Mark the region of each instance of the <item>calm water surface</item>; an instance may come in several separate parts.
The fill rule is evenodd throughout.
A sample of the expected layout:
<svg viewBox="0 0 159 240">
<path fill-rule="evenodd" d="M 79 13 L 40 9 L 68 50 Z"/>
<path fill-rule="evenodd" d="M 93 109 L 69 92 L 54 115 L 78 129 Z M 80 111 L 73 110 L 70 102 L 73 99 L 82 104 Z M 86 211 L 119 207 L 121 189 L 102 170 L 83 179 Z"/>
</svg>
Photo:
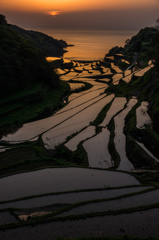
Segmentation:
<svg viewBox="0 0 159 240">
<path fill-rule="evenodd" d="M 140 185 L 140 183 L 132 176 L 128 174 L 119 172 L 108 171 L 92 169 L 82 168 L 52 168 L 46 169 L 26 173 L 18 174 L 0 179 L 0 192 L 3 193 L 0 197 L 0 201 L 4 201 L 27 196 L 36 195 L 53 192 L 57 192 L 72 191 L 82 189 L 90 189 L 99 188 L 114 187 L 136 185 Z"/>
<path fill-rule="evenodd" d="M 130 38 L 138 32 L 134 31 L 110 31 L 98 30 L 100 31 L 94 30 L 80 30 L 60 29 L 34 29 L 34 30 L 42 32 L 59 40 L 62 39 L 66 41 L 69 45 L 73 44 L 75 46 L 73 47 L 68 47 L 67 49 L 68 53 L 65 53 L 63 57 L 74 60 L 96 60 L 103 59 L 106 53 L 108 53 L 111 48 L 115 46 L 124 46 L 125 42 L 128 38 Z"/>
</svg>

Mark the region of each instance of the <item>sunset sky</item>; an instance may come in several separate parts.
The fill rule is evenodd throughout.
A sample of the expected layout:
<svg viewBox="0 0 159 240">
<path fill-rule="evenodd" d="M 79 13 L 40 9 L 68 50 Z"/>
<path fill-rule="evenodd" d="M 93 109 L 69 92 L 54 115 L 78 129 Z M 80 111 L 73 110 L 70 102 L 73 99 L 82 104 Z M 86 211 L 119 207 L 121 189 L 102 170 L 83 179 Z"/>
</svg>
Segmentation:
<svg viewBox="0 0 159 240">
<path fill-rule="evenodd" d="M 146 26 L 154 26 L 156 20 L 159 16 L 159 0 L 91 0 L 24 0 L 26 1 L 18 0 L 0 0 L 0 7 L 1 11 L 0 13 L 5 15 L 9 23 L 12 23 L 26 28 L 37 27 L 78 28 L 94 28 L 114 30 L 135 29 L 139 29 Z"/>
</svg>

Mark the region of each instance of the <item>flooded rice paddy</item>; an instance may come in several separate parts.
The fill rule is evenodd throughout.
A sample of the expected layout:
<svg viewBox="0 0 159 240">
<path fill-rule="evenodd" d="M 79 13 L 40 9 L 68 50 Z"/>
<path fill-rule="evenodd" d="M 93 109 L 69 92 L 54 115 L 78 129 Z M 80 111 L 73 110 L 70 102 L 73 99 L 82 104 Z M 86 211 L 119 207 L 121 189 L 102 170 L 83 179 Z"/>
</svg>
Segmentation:
<svg viewBox="0 0 159 240">
<path fill-rule="evenodd" d="M 128 159 L 126 155 L 125 147 L 126 143 L 125 136 L 123 132 L 123 130 L 125 122 L 125 118 L 126 116 L 134 105 L 137 103 L 137 99 L 130 99 L 130 100 L 127 104 L 126 108 L 119 113 L 114 119 L 115 123 L 115 138 L 114 140 L 116 149 L 119 154 L 120 158 L 120 164 L 118 168 L 118 169 L 123 170 L 127 170 L 134 169 L 133 165 L 132 164 Z"/>
<path fill-rule="evenodd" d="M 89 167 L 98 168 L 109 168 L 114 166 L 114 164 L 109 153 L 108 149 L 108 145 L 109 141 L 110 133 L 107 129 L 103 128 L 101 133 L 100 133 L 95 136 L 84 142 L 83 146 L 86 151 L 88 156 L 89 166 Z"/>
<path fill-rule="evenodd" d="M 71 204 L 79 202 L 88 201 L 96 199 L 105 199 L 112 198 L 123 195 L 142 191 L 147 189 L 150 187 L 144 187 L 141 186 L 137 187 L 133 187 L 117 189 L 109 190 L 110 189 L 102 190 L 92 190 L 80 192 L 68 193 L 63 193 L 46 196 L 44 196 L 33 198 L 26 200 L 15 201 L 3 204 L 0 204 L 0 209 L 9 208 L 34 208 L 46 206 L 59 203 L 60 204 Z"/>
<path fill-rule="evenodd" d="M 60 236 L 65 238 L 90 237 L 101 237 L 105 236 L 116 237 L 127 235 L 137 237 L 144 237 L 151 236 L 158 237 L 158 219 L 159 209 L 155 208 L 156 209 L 151 209 L 146 211 L 130 213 L 114 215 L 100 216 L 95 217 L 91 218 L 70 220 L 53 222 L 38 225 L 33 227 L 31 226 L 22 227 L 14 229 L 10 229 L 6 231 L 1 231 L 0 234 L 1 240 L 12 240 L 14 235 L 15 236 L 20 239 L 26 240 L 31 239 L 29 240 L 42 239 L 40 240 L 49 239 L 56 239 Z"/>
<path fill-rule="evenodd" d="M 145 73 L 153 67 L 155 66 L 152 64 L 146 67 L 147 68 L 142 69 L 134 74 L 134 75 L 138 77 L 142 77 Z"/>
<path fill-rule="evenodd" d="M 75 203 L 119 197 L 118 199 L 88 204 L 78 207 L 58 215 L 57 217 L 64 216 L 86 214 L 121 210 L 121 209 L 141 206 L 145 204 L 149 205 L 158 203 L 158 198 L 159 190 L 150 191 L 146 193 L 140 193 L 140 191 L 149 189 L 149 186 L 141 186 L 140 182 L 133 176 L 129 174 L 134 167 L 127 157 L 125 149 L 126 139 L 123 130 L 125 126 L 125 118 L 138 101 L 137 99 L 132 97 L 129 101 L 124 97 L 115 97 L 115 94 L 106 95 L 105 91 L 111 83 L 115 85 L 120 84 L 120 78 L 128 84 L 132 79 L 133 75 L 140 76 L 150 69 L 150 67 L 137 72 L 127 69 L 124 73 L 112 62 L 115 57 L 108 57 L 109 62 L 104 65 L 104 61 L 93 62 L 89 63 L 67 60 L 63 62 L 71 65 L 71 67 L 56 68 L 62 80 L 68 82 L 72 91 L 76 89 L 83 88 L 87 83 L 91 84 L 91 88 L 80 92 L 74 92 L 68 96 L 67 101 L 63 108 L 58 111 L 51 117 L 37 121 L 25 124 L 16 133 L 1 137 L 3 142 L 10 143 L 20 143 L 27 140 L 31 141 L 36 140 L 41 136 L 46 149 L 53 150 L 58 144 L 63 143 L 70 151 L 76 151 L 79 144 L 87 156 L 89 167 L 87 168 L 70 167 L 66 168 L 48 168 L 41 170 L 18 174 L 6 177 L 0 179 L 0 192 L 2 193 L 0 199 L 0 209 L 13 208 L 23 208 L 18 211 L 13 213 L 26 219 L 28 215 L 33 217 L 43 215 L 61 209 Z M 54 234 L 54 237 L 64 232 L 64 237 L 82 236 L 91 229 L 98 229 L 98 231 L 87 235 L 101 235 L 99 231 L 107 235 L 107 232 L 115 234 L 111 227 L 118 226 L 125 227 L 124 233 L 131 233 L 133 227 L 126 225 L 128 221 L 136 221 L 137 212 L 132 214 L 112 216 L 96 217 L 84 220 L 80 219 L 77 224 L 75 219 L 72 224 L 68 219 L 64 222 L 59 221 L 39 226 L 35 226 L 36 236 L 40 239 L 50 238 L 50 234 Z M 145 124 L 151 124 L 151 120 L 147 112 L 149 103 L 142 101 L 141 106 L 136 109 L 136 124 L 138 128 L 143 128 Z M 109 145 L 112 132 L 110 132 L 109 125 L 112 118 L 114 121 L 115 125 L 113 142 L 116 150 L 120 157 L 120 163 L 117 171 L 112 171 L 115 161 L 109 151 L 108 145 Z M 22 234 L 24 239 L 35 239 L 30 227 L 25 227 L 18 229 L 8 230 L 6 240 L 18 232 L 18 238 Z M 16 222 L 16 218 L 7 211 L 0 214 L 0 225 Z M 142 143 L 137 143 L 151 156 L 151 154 Z M 151 210 L 148 210 L 142 217 L 143 222 Z M 105 221 L 109 221 L 109 224 L 101 223 L 101 219 Z M 0 238 L 5 239 L 3 234 L 0 230 Z M 122 196 L 130 193 L 135 196 Z M 99 119 L 96 124 L 93 121 L 99 118 Z M 29 198 L 29 199 L 20 200 L 20 198 Z M 27 215 L 26 209 L 31 212 Z M 12 201 L 10 202 L 2 203 L 2 201 Z M 85 231 L 85 223 L 87 227 L 87 231 Z M 81 230 L 78 229 L 81 223 Z M 106 106 L 108 110 L 103 110 Z M 70 140 L 66 142 L 68 136 Z M 101 113 L 103 114 L 100 120 Z M 3 150 L 3 145 L 0 150 Z"/>
<path fill-rule="evenodd" d="M 130 74 L 129 74 L 122 78 L 122 80 L 126 82 L 127 83 L 129 83 L 131 80 L 134 74 L 134 73 Z M 126 70 L 126 72 L 127 72 L 127 71 Z"/>
<path fill-rule="evenodd" d="M 118 85 L 120 80 L 122 79 L 123 75 L 123 74 L 118 73 L 116 74 L 112 77 L 113 81 L 114 86 L 115 85 Z"/>
<path fill-rule="evenodd" d="M 76 89 L 78 89 L 85 86 L 85 84 L 79 83 L 69 83 L 70 87 L 70 88 L 72 91 Z"/>
<path fill-rule="evenodd" d="M 77 131 L 79 131 L 88 126 L 91 120 L 95 120 L 95 119 L 100 111 L 105 105 L 106 100 L 105 95 L 102 95 L 95 100 L 90 103 L 85 104 L 85 108 L 82 107 L 82 108 L 78 113 L 73 115 L 68 119 L 62 123 L 50 130 L 43 134 L 42 138 L 46 148 L 48 149 L 52 149 L 53 148 L 57 145 L 65 141 L 67 137 L 68 136 L 69 136 Z M 89 107 L 89 111 L 88 109 Z"/>
<path fill-rule="evenodd" d="M 125 124 L 124 120 L 128 113 L 137 101 L 136 99 L 131 99 L 125 110 L 124 107 L 127 102 L 126 98 L 120 97 L 115 98 L 114 94 L 106 96 L 105 91 L 108 87 L 111 80 L 114 84 L 118 84 L 121 78 L 128 83 L 132 79 L 133 74 L 129 68 L 124 72 L 121 71 L 115 63 L 109 61 L 110 68 L 104 65 L 104 61 L 85 63 L 87 62 L 68 61 L 64 59 L 63 61 L 64 65 L 63 68 L 58 67 L 57 70 L 60 76 L 61 80 L 68 82 L 71 88 L 72 90 L 85 86 L 85 83 L 88 83 L 92 86 L 89 90 L 85 90 L 78 93 L 73 93 L 68 97 L 68 101 L 63 108 L 55 113 L 51 117 L 37 121 L 25 124 L 17 132 L 2 137 L 2 141 L 9 143 L 17 143 L 35 140 L 41 135 L 46 149 L 53 149 L 58 145 L 62 143 L 72 151 L 76 151 L 78 143 L 83 142 L 83 146 L 87 154 L 89 165 L 89 167 L 104 168 L 110 168 L 114 166 L 114 163 L 108 149 L 110 134 L 109 129 L 102 129 L 95 137 L 96 127 L 100 127 L 104 128 L 109 124 L 110 120 L 114 118 L 115 124 L 115 136 L 114 141 L 116 149 L 120 156 L 121 161 L 120 162 L 119 169 L 128 171 L 134 168 L 126 156 L 125 147 L 125 136 L 123 133 L 124 124 Z M 147 112 L 147 102 L 142 102 L 140 107 L 136 108 L 137 128 L 143 128 L 144 124 L 150 124 L 151 120 Z M 111 105 L 107 112 L 105 117 L 99 125 L 100 126 L 92 127 L 89 124 L 95 120 L 102 109 L 112 101 Z M 67 137 L 78 132 L 76 136 L 69 140 L 69 142 L 65 143 Z M 72 64 L 70 68 L 64 67 L 65 63 Z M 109 57 L 109 60 L 113 61 L 114 57 Z M 145 73 L 148 68 L 140 71 Z M 69 82 L 72 79 L 77 82 Z M 153 66 L 150 64 L 149 68 Z"/>
<path fill-rule="evenodd" d="M 76 150 L 79 143 L 84 140 L 93 136 L 94 134 L 95 136 L 95 127 L 93 126 L 89 126 L 78 134 L 65 144 L 66 147 L 73 151 L 75 151 Z"/>
<path fill-rule="evenodd" d="M 139 194 L 135 196 L 132 196 L 115 200 L 108 201 L 104 201 L 97 203 L 89 203 L 83 206 L 77 207 L 67 212 L 65 212 L 59 215 L 59 216 L 76 215 L 77 215 L 95 212 L 100 212 L 113 211 L 121 209 L 128 208 L 137 207 L 145 205 L 149 205 L 153 204 L 158 203 L 158 198 L 159 190 L 154 190 L 156 191 L 152 191 L 145 193 Z M 144 198 L 144 203 L 143 201 Z"/>
<path fill-rule="evenodd" d="M 49 169 L 39 170 L 37 171 L 19 174 L 18 174 L 0 179 L 0 191 L 4 193 L 1 197 L 1 201 L 5 201 L 13 199 L 20 198 L 33 195 L 46 194 L 44 193 L 58 192 L 71 191 L 85 189 L 103 188 L 112 187 L 126 186 L 135 185 L 140 185 L 140 183 L 132 176 L 126 173 L 117 172 L 101 170 L 90 169 L 78 168 L 51 168 Z"/>
<path fill-rule="evenodd" d="M 115 98 L 110 108 L 107 113 L 105 118 L 101 124 L 98 126 L 105 127 L 106 127 L 109 122 L 110 122 L 111 118 L 117 114 L 117 113 L 123 109 L 125 104 L 126 104 L 126 98 Z"/>
<path fill-rule="evenodd" d="M 18 222 L 15 217 L 8 212 L 0 212 L 0 225 L 9 224 L 10 223 L 14 223 Z"/>
</svg>

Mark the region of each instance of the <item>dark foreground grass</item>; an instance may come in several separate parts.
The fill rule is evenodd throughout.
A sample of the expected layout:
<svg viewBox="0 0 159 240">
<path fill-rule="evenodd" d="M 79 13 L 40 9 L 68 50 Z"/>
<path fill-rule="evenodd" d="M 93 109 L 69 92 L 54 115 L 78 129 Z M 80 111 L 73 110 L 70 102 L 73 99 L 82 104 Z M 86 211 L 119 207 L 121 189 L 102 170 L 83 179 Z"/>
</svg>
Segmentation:
<svg viewBox="0 0 159 240">
<path fill-rule="evenodd" d="M 118 237 L 111 237 L 107 236 L 99 237 L 85 237 L 71 238 L 73 240 L 159 240 L 159 237 L 155 237 L 151 236 L 147 237 L 136 237 L 125 235 L 124 236 Z M 70 238 L 66 238 L 58 237 L 57 240 L 69 240 Z"/>
<path fill-rule="evenodd" d="M 78 215 L 72 215 L 64 217 L 57 217 L 52 214 L 50 214 L 36 218 L 28 218 L 28 221 L 23 221 L 16 223 L 12 223 L 4 225 L 0 225 L 0 231 L 3 230 L 12 229 L 27 226 L 35 226 L 38 224 L 42 224 L 52 222 L 66 221 L 71 220 L 71 221 L 76 220 L 90 218 L 106 216 L 115 215 L 113 216 L 124 214 L 130 214 L 132 213 L 146 211 L 151 209 L 155 209 L 159 208 L 159 203 L 155 204 L 149 205 L 145 205 L 141 206 L 122 209 L 114 211 L 113 210 L 104 212 L 96 212 Z M 7 211 L 13 210 L 9 209 Z"/>
<path fill-rule="evenodd" d="M 56 89 L 52 89 L 46 85 L 40 84 L 41 83 L 34 84 L 34 87 L 28 86 L 28 89 L 25 89 L 19 93 L 20 92 L 17 92 L 8 98 L 4 99 L 6 98 L 1 99 L 0 104 L 0 133 L 6 128 L 13 126 L 16 126 L 30 121 L 37 120 L 47 117 L 54 113 L 55 111 L 63 106 L 63 98 L 70 92 L 68 83 L 60 81 L 60 86 Z"/>
<path fill-rule="evenodd" d="M 72 154 L 63 147 L 63 148 L 59 148 L 58 151 L 49 151 L 40 146 L 31 146 L 21 145 L 23 146 L 13 148 L 2 153 L 0 153 L 0 178 L 11 175 L 19 173 L 33 171 L 53 167 L 70 167 L 70 166 L 74 167 L 81 166 L 84 162 L 79 160 L 80 157 L 77 151 L 76 154 Z M 77 156 L 77 158 L 74 157 Z M 70 158 L 68 157 L 71 156 Z M 64 148 L 64 152 L 63 151 Z"/>
</svg>

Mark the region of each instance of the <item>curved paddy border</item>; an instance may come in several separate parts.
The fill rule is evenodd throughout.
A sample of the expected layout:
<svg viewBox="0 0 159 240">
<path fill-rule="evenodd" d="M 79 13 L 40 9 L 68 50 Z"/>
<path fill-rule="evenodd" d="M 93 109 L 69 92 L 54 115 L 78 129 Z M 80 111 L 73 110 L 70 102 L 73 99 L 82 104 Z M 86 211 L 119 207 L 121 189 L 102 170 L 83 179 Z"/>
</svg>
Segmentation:
<svg viewBox="0 0 159 240">
<path fill-rule="evenodd" d="M 32 217 L 28 217 L 28 221 L 26 222 L 22 221 L 17 223 L 13 223 L 2 225 L 0 225 L 0 230 L 4 230 L 26 226 L 34 226 L 38 224 L 42 224 L 44 223 L 60 221 L 75 220 L 90 218 L 98 216 L 115 215 L 113 216 L 126 213 L 131 213 L 149 210 L 150 209 L 159 208 L 159 203 L 147 205 L 137 206 L 138 207 L 125 208 L 118 210 L 111 210 L 103 212 L 96 212 L 84 214 L 77 215 L 73 215 L 61 217 L 56 217 L 56 215 L 72 209 L 81 206 L 92 203 L 104 202 L 114 200 L 125 198 L 132 196 L 136 196 L 144 193 L 153 191 L 159 188 L 151 188 L 136 193 L 132 193 L 119 196 L 112 198 L 94 200 L 81 202 L 79 203 L 72 204 L 69 206 L 61 209 L 52 213 L 47 214 L 43 216 L 31 218 Z M 13 215 L 18 219 L 16 214 L 13 212 L 20 209 L 14 208 L 8 208 L 6 209 L 1 209 L 0 212 L 9 212 Z"/>
</svg>

